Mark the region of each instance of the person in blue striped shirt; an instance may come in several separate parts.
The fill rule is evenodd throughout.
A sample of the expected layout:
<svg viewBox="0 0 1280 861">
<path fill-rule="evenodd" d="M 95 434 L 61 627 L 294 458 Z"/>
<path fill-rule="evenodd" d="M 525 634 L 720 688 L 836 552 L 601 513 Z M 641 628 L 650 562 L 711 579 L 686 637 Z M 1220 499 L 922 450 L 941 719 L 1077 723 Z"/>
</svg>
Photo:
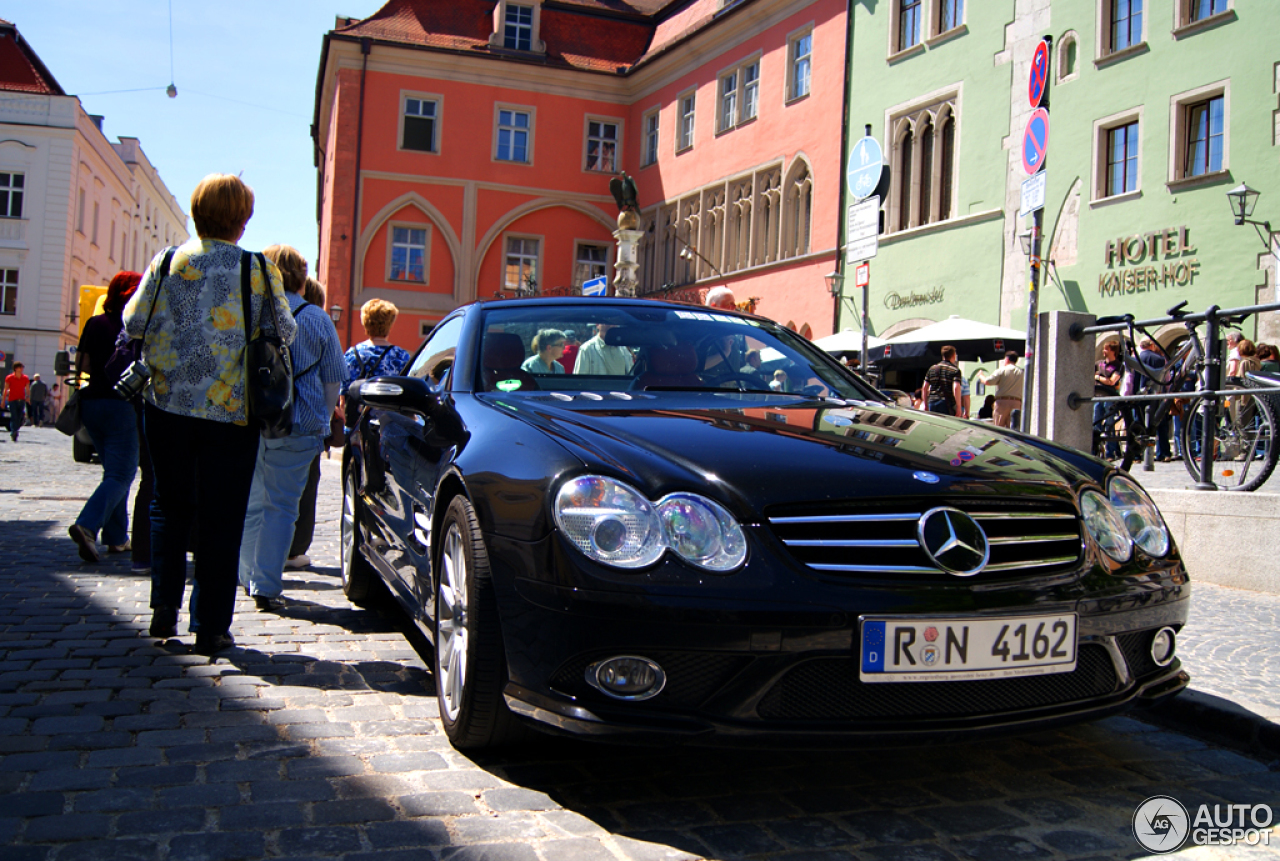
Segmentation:
<svg viewBox="0 0 1280 861">
<path fill-rule="evenodd" d="M 297 324 L 297 335 L 291 349 L 295 397 L 292 433 L 282 439 L 263 439 L 260 444 L 239 556 L 239 579 L 260 610 L 275 611 L 282 607 L 283 571 L 311 464 L 321 451 L 339 395 L 349 376 L 335 326 L 323 308 L 305 302 L 301 294 L 307 278 L 307 263 L 293 247 L 275 244 L 263 252 L 281 271 L 289 307 Z"/>
</svg>

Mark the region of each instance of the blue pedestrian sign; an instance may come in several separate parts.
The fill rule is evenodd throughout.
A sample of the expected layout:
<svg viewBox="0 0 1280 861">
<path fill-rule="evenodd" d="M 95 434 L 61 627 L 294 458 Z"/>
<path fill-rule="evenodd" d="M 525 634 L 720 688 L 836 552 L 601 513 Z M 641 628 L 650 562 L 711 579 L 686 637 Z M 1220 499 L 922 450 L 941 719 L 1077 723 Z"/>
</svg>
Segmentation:
<svg viewBox="0 0 1280 861">
<path fill-rule="evenodd" d="M 1028 175 L 1033 175 L 1043 168 L 1049 137 L 1049 115 L 1047 110 L 1039 107 L 1032 115 L 1025 128 L 1022 146 L 1022 160 L 1024 169 Z"/>
<path fill-rule="evenodd" d="M 884 162 L 881 147 L 875 139 L 868 135 L 857 141 L 849 155 L 847 167 L 847 181 L 849 190 L 856 200 L 861 201 L 874 194 L 880 181 Z"/>
<path fill-rule="evenodd" d="M 600 276 L 586 281 L 582 285 L 582 296 L 606 296 L 608 283 L 607 277 Z"/>
</svg>

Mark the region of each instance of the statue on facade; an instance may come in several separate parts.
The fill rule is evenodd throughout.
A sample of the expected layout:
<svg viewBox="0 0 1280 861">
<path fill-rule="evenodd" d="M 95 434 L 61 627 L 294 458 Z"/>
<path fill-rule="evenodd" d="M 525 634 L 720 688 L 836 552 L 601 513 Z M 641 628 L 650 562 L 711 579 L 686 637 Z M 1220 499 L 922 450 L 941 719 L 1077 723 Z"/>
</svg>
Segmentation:
<svg viewBox="0 0 1280 861">
<path fill-rule="evenodd" d="M 621 171 L 610 180 L 609 187 L 619 209 L 618 224 L 619 229 L 635 230 L 639 228 L 640 222 L 638 207 L 637 189 L 634 181 L 625 171 Z"/>
</svg>

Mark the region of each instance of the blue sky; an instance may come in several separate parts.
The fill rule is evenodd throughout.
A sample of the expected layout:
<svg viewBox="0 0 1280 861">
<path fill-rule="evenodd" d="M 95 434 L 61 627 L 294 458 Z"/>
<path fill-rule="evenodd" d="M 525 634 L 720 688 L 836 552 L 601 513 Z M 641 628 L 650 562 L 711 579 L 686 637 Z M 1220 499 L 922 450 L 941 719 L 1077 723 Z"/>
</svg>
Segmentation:
<svg viewBox="0 0 1280 861">
<path fill-rule="evenodd" d="M 255 211 L 242 244 L 253 251 L 277 242 L 295 246 L 308 260 L 314 273 L 317 248 L 316 179 L 310 130 L 323 34 L 333 28 L 336 15 L 366 17 L 381 7 L 383 0 L 172 0 L 172 77 L 170 43 L 170 0 L 20 0 L 0 11 L 0 16 L 14 23 L 67 93 L 80 96 L 86 112 L 105 115 L 103 129 L 109 139 L 136 137 L 185 212 L 195 183 L 211 172 L 241 173 L 256 194 Z M 163 90 L 173 80 L 179 96 L 170 100 Z"/>
</svg>

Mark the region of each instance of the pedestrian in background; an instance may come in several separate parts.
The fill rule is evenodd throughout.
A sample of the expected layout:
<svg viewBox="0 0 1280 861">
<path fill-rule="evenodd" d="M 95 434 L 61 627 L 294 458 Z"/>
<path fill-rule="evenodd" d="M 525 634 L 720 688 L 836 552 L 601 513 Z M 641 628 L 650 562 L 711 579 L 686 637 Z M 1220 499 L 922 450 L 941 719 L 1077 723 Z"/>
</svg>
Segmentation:
<svg viewBox="0 0 1280 861">
<path fill-rule="evenodd" d="M 995 385 L 995 401 L 992 414 L 993 421 L 998 427 L 1010 428 L 1013 410 L 1020 407 L 1025 376 L 1025 372 L 1017 366 L 1018 356 L 1017 351 L 1007 351 L 1001 365 L 989 375 L 979 373 L 979 379 L 986 386 Z"/>
<path fill-rule="evenodd" d="M 49 389 L 48 385 L 42 381 L 40 373 L 35 373 L 32 378 L 30 395 L 31 415 L 32 426 L 39 427 L 45 426 L 46 421 L 46 408 Z"/>
<path fill-rule="evenodd" d="M 5 378 L 3 386 L 3 395 L 0 400 L 4 402 L 9 410 L 10 422 L 9 428 L 12 441 L 17 442 L 19 431 L 24 422 L 25 411 L 28 404 L 30 380 L 24 373 L 25 365 L 21 362 L 14 362 L 13 371 Z"/>
<path fill-rule="evenodd" d="M 361 307 L 361 323 L 368 339 L 349 348 L 344 355 L 348 373 L 348 379 L 352 381 L 377 376 L 398 375 L 410 359 L 409 353 L 404 349 L 391 343 L 387 338 L 398 315 L 398 308 L 391 302 L 376 298 L 368 301 Z"/>
<path fill-rule="evenodd" d="M 1139 361 L 1150 374 L 1158 379 L 1164 379 L 1163 370 L 1169 361 L 1163 351 L 1153 339 L 1145 337 L 1139 341 Z M 1173 461 L 1170 439 L 1171 421 L 1172 417 L 1166 411 L 1166 417 L 1156 426 L 1156 444 L 1155 459 L 1161 462 Z M 1143 380 L 1142 393 L 1149 393 L 1155 391 L 1158 385 L 1155 381 Z M 1153 417 L 1158 405 L 1153 403 L 1145 407 L 1148 420 Z"/>
<path fill-rule="evenodd" d="M 1265 372 L 1274 373 L 1280 373 L 1280 354 L 1275 346 L 1265 343 L 1261 343 L 1257 345 L 1257 357 L 1260 363 L 1260 370 Z"/>
<path fill-rule="evenodd" d="M 235 645 L 229 630 L 234 610 L 239 552 L 260 435 L 246 410 L 244 359 L 247 339 L 271 323 L 272 313 L 265 303 L 274 301 L 280 339 L 291 344 L 297 331 L 277 268 L 237 246 L 253 213 L 254 192 L 235 175 L 211 174 L 199 182 L 191 198 L 191 214 L 198 236 L 173 250 L 167 276 L 160 273 L 168 248 L 153 259 L 123 317 L 129 336 L 143 340 L 143 359 L 152 374 L 144 392 L 144 428 L 153 466 L 151 636 L 174 637 L 185 588 L 187 542 L 194 530 L 195 554 L 191 626 L 196 654 L 210 655 Z M 243 267 L 248 267 L 249 319 L 245 319 L 242 286 Z"/>
<path fill-rule="evenodd" d="M 311 560 L 307 554 L 314 535 L 315 515 L 319 483 L 321 476 L 320 457 L 318 453 L 311 464 L 306 485 L 299 503 L 298 516 L 294 526 L 293 536 L 284 566 L 285 570 L 301 570 L 310 566 Z M 324 286 L 311 277 L 307 277 L 302 294 L 304 301 L 323 310 L 326 306 L 326 292 Z M 334 416 L 340 421 L 342 416 L 335 411 Z"/>
<path fill-rule="evenodd" d="M 942 361 L 931 366 L 926 374 L 921 397 L 926 409 L 930 412 L 959 416 L 962 405 L 962 374 L 956 363 L 957 352 L 954 346 L 947 345 L 941 348 Z"/>
<path fill-rule="evenodd" d="M 83 561 L 94 563 L 100 561 L 96 541 L 99 531 L 110 553 L 130 551 L 128 505 L 129 491 L 138 468 L 139 444 L 135 407 L 115 391 L 115 384 L 132 359 L 131 353 L 117 354 L 116 346 L 123 327 L 122 312 L 141 280 L 140 273 L 123 271 L 112 278 L 107 289 L 102 312 L 86 321 L 76 353 L 78 374 L 89 379 L 80 388 L 81 420 L 90 437 L 103 467 L 102 479 L 68 530 Z"/>
<path fill-rule="evenodd" d="M 1102 346 L 1103 358 L 1095 364 L 1094 385 L 1094 397 L 1104 397 L 1117 396 L 1123 372 L 1118 341 L 1108 341 Z M 1094 402 L 1093 407 L 1093 433 L 1095 441 L 1094 448 L 1096 454 L 1098 441 L 1104 433 L 1109 439 L 1106 447 L 1105 456 L 1112 459 L 1119 458 L 1119 447 L 1115 439 L 1117 412 L 1115 402 Z"/>
<path fill-rule="evenodd" d="M 735 296 L 732 290 L 726 286 L 718 286 L 709 290 L 705 297 L 704 304 L 709 307 L 718 308 L 726 310 L 737 310 Z"/>
<path fill-rule="evenodd" d="M 323 448 L 342 384 L 347 376 L 343 355 L 334 324 L 322 307 L 307 303 L 301 295 L 307 280 L 307 263 L 297 250 L 287 245 L 272 245 L 263 252 L 279 268 L 291 314 L 297 322 L 297 333 L 291 348 L 294 376 L 293 431 L 285 438 L 260 440 L 239 553 L 239 581 L 254 598 L 258 610 L 277 611 L 282 607 L 283 572 L 299 512 L 299 504 L 307 482 L 311 465 Z"/>
<path fill-rule="evenodd" d="M 634 362 L 634 357 L 626 347 L 619 345 L 607 345 L 605 338 L 607 331 L 615 327 L 610 324 L 596 324 L 596 334 L 581 346 L 575 363 L 574 374 L 626 376 L 630 373 Z"/>
</svg>

